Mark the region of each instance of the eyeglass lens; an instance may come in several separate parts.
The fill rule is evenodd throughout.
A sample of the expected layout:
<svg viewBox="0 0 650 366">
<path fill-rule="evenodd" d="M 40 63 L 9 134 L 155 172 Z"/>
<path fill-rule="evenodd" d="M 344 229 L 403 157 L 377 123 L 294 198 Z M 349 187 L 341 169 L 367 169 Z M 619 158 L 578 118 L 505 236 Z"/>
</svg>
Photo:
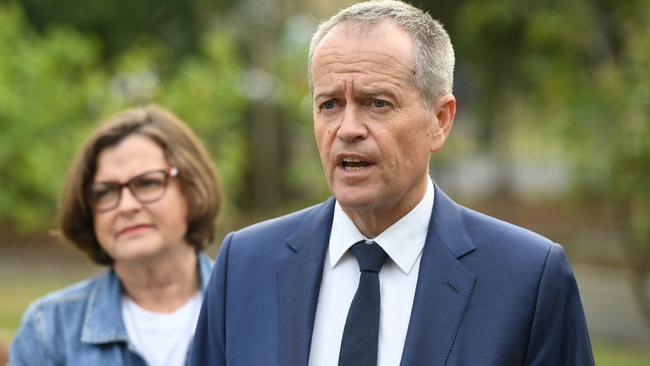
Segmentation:
<svg viewBox="0 0 650 366">
<path fill-rule="evenodd" d="M 165 171 L 154 171 L 141 174 L 124 183 L 104 182 L 92 184 L 90 188 L 89 199 L 92 206 L 99 211 L 114 209 L 118 205 L 124 187 L 127 187 L 135 198 L 141 203 L 151 203 L 161 198 L 165 191 L 168 181 L 169 174 Z"/>
</svg>

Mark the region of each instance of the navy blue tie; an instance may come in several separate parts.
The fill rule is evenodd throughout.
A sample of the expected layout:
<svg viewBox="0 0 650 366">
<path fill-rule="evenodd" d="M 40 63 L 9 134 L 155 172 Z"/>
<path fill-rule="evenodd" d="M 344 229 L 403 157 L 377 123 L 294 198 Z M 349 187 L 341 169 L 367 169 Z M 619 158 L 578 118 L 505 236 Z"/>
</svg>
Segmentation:
<svg viewBox="0 0 650 366">
<path fill-rule="evenodd" d="M 377 366 L 379 322 L 380 314 L 380 290 L 378 274 L 388 256 L 381 247 L 374 242 L 358 242 L 350 248 L 359 263 L 360 273 L 359 285 L 349 309 L 342 339 L 338 366 Z"/>
</svg>

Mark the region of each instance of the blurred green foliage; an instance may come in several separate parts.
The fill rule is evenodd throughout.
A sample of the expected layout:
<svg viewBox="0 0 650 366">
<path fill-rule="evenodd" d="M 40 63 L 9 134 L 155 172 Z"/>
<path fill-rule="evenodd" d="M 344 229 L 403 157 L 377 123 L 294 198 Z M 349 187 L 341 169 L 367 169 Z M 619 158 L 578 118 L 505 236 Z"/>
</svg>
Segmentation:
<svg viewBox="0 0 650 366">
<path fill-rule="evenodd" d="M 203 140 L 219 168 L 226 196 L 236 196 L 242 179 L 246 147 L 241 120 L 247 103 L 240 90 L 239 80 L 242 69 L 237 46 L 228 32 L 223 30 L 210 31 L 202 35 L 198 52 L 180 61 L 179 72 L 168 74 L 160 72 L 171 50 L 161 43 L 147 42 L 136 44 L 112 59 L 105 60 L 100 57 L 100 47 L 94 38 L 63 25 L 54 26 L 41 33 L 36 33 L 26 21 L 22 9 L 13 2 L 0 6 L 0 169 L 2 185 L 0 192 L 0 221 L 20 233 L 45 230 L 52 227 L 56 202 L 66 170 L 74 154 L 88 133 L 100 120 L 121 109 L 143 103 L 156 102 L 167 106 L 189 124 Z"/>
<path fill-rule="evenodd" d="M 593 344 L 594 361 L 597 365 L 604 366 L 644 366 L 650 364 L 650 352 L 647 347 L 639 346 L 635 346 L 605 342 L 596 340 Z"/>
<path fill-rule="evenodd" d="M 45 32 L 53 26 L 64 24 L 72 27 L 86 34 L 91 34 L 101 42 L 102 58 L 110 58 L 126 51 L 142 42 L 156 40 L 162 43 L 171 50 L 170 56 L 177 60 L 200 49 L 201 37 L 210 18 L 205 16 L 215 11 L 221 11 L 234 5 L 235 0 L 167 0 L 162 2 L 155 0 L 97 0 L 87 1 L 65 0 L 19 0 L 31 24 L 38 32 Z"/>
<path fill-rule="evenodd" d="M 0 220 L 18 225 L 19 229 L 43 228 L 52 214 L 52 199 L 58 195 L 63 174 L 80 138 L 87 132 L 91 121 L 102 115 L 109 97 L 104 87 L 107 81 L 107 75 L 98 65 L 97 45 L 91 40 L 81 36 L 70 29 L 62 27 L 53 28 L 44 36 L 37 36 L 25 22 L 21 9 L 10 4 L 0 7 L 0 123 L 2 131 L 0 135 L 0 171 L 3 188 L 0 192 Z"/>
<path fill-rule="evenodd" d="M 648 325 L 650 326 L 650 300 L 647 283 L 650 267 L 650 70 L 650 2 L 643 0 L 620 2 L 608 0 L 585 0 L 525 1 L 506 0 L 498 2 L 469 1 L 461 8 L 456 29 L 468 31 L 464 45 L 475 55 L 473 69 L 482 84 L 480 98 L 490 104 L 477 110 L 485 112 L 486 124 L 509 140 L 508 132 L 513 125 L 529 124 L 529 131 L 547 131 L 552 139 L 562 141 L 565 160 L 577 168 L 577 191 L 580 199 L 605 198 L 612 209 L 633 274 L 636 293 Z M 514 108 L 520 108 L 519 114 L 508 114 Z"/>
<path fill-rule="evenodd" d="M 202 139 L 206 147 L 214 158 L 220 180 L 225 190 L 226 212 L 235 208 L 234 202 L 228 202 L 228 197 L 237 197 L 241 192 L 248 159 L 247 154 L 248 140 L 245 134 L 245 125 L 241 122 L 249 101 L 243 96 L 240 84 L 241 76 L 243 72 L 243 63 L 236 52 L 237 46 L 229 32 L 214 31 L 209 33 L 201 40 L 201 54 L 184 59 L 180 65 L 179 70 L 168 82 L 164 80 L 153 99 L 170 108 L 183 118 Z"/>
</svg>

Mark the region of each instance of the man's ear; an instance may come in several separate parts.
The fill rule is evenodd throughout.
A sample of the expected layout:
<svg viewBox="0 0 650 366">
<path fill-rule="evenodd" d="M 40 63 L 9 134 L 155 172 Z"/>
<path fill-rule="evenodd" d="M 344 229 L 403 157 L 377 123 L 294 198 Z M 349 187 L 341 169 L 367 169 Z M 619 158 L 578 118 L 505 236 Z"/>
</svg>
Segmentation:
<svg viewBox="0 0 650 366">
<path fill-rule="evenodd" d="M 446 94 L 438 99 L 433 107 L 433 110 L 435 114 L 435 124 L 437 129 L 434 132 L 431 149 L 432 152 L 438 152 L 443 146 L 452 129 L 456 111 L 456 104 L 455 97 L 451 94 Z"/>
</svg>

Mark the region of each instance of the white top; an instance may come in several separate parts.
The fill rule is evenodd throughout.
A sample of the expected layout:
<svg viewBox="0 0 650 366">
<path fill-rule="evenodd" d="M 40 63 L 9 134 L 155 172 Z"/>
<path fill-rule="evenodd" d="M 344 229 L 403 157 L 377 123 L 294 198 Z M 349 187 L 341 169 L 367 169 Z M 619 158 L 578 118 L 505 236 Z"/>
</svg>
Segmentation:
<svg viewBox="0 0 650 366">
<path fill-rule="evenodd" d="M 129 297 L 125 295 L 122 298 L 122 315 L 129 338 L 134 347 L 150 366 L 176 366 L 185 365 L 188 349 L 194 334 L 202 300 L 202 292 L 198 291 L 188 302 L 178 309 L 170 313 L 161 313 L 148 311 L 139 306 Z"/>
<path fill-rule="evenodd" d="M 402 218 L 372 240 L 382 247 L 389 257 L 379 274 L 380 286 L 380 318 L 378 344 L 378 366 L 396 366 L 400 363 L 409 323 L 412 306 L 417 283 L 420 261 L 428 230 L 434 199 L 434 189 L 430 179 L 425 195 L 418 205 Z M 309 366 L 328 366 L 337 365 L 343 331 L 349 308 L 359 283 L 359 267 L 357 261 L 348 249 L 358 241 L 366 239 L 342 209 L 337 201 L 335 208 L 328 251 L 325 260 L 321 285 L 312 338 L 309 360 Z"/>
</svg>

